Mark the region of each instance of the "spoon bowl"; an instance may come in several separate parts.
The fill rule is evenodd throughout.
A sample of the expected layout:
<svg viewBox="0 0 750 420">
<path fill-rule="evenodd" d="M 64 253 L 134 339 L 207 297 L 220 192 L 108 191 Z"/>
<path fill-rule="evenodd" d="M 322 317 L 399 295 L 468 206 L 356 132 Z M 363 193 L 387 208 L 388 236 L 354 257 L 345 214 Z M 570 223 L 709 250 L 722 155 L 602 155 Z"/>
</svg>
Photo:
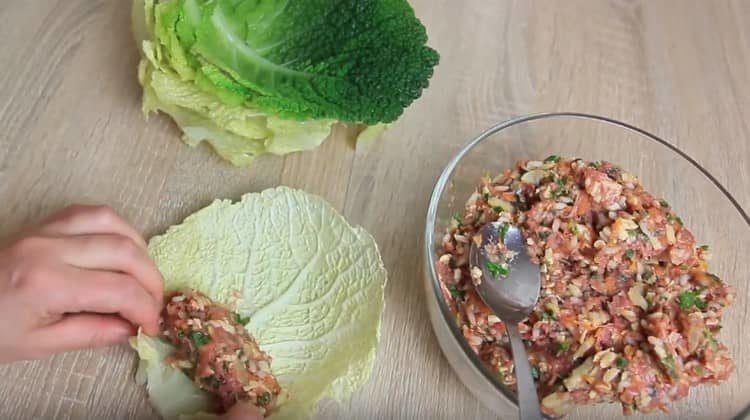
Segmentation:
<svg viewBox="0 0 750 420">
<path fill-rule="evenodd" d="M 476 287 L 477 292 L 490 309 L 503 321 L 518 323 L 528 316 L 534 307 L 540 295 L 541 278 L 539 266 L 531 262 L 526 249 L 525 241 L 521 232 L 516 226 L 505 224 L 506 228 L 501 229 L 503 223 L 499 222 L 485 224 L 480 233 L 482 241 L 480 246 L 472 246 L 470 253 L 470 266 L 480 268 L 482 272 L 482 280 Z M 504 276 L 495 275 L 489 268 L 487 262 L 491 260 L 487 250 L 490 245 L 497 244 L 500 239 L 507 249 L 515 254 L 511 261 L 508 261 L 509 269 L 508 275 Z M 505 238 L 499 238 L 501 231 L 505 231 Z"/>
<path fill-rule="evenodd" d="M 511 346 L 516 375 L 520 420 L 542 419 L 539 401 L 532 376 L 527 354 L 517 326 L 533 309 L 539 297 L 541 284 L 540 267 L 530 261 L 522 233 L 517 227 L 507 223 L 493 222 L 484 225 L 480 231 L 480 246 L 473 242 L 470 250 L 469 261 L 473 271 L 478 267 L 482 275 L 475 282 L 477 293 L 485 303 L 505 324 Z M 492 252 L 501 242 L 507 250 L 506 255 L 513 255 L 509 258 L 500 258 Z"/>
</svg>

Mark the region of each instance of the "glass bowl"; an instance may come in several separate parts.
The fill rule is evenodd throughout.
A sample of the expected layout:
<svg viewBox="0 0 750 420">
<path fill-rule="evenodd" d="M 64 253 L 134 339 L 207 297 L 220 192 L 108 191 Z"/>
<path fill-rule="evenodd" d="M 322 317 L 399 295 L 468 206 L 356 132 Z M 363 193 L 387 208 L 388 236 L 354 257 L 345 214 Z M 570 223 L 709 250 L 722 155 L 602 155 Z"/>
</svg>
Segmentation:
<svg viewBox="0 0 750 420">
<path fill-rule="evenodd" d="M 494 126 L 470 142 L 448 163 L 432 192 L 427 216 L 424 242 L 425 288 L 431 321 L 443 353 L 461 380 L 480 401 L 497 415 L 516 418 L 515 396 L 477 356 L 466 343 L 449 308 L 443 299 L 435 269 L 436 257 L 445 230 L 454 214 L 463 211 L 463 206 L 484 173 L 500 173 L 520 159 L 541 160 L 550 155 L 582 158 L 589 161 L 604 160 L 621 165 L 624 169 L 640 178 L 646 190 L 668 201 L 696 237 L 697 243 L 710 245 L 713 256 L 709 269 L 735 288 L 736 298 L 725 314 L 719 339 L 729 347 L 735 362 L 735 371 L 729 380 L 719 385 L 704 385 L 691 389 L 689 397 L 670 404 L 670 414 L 652 413 L 647 418 L 732 418 L 746 414 L 750 395 L 750 342 L 744 326 L 750 319 L 747 309 L 750 272 L 750 218 L 728 191 L 695 160 L 671 144 L 641 129 L 604 117 L 574 113 L 555 113 L 521 117 Z M 572 415 L 577 418 L 608 418 L 622 415 L 619 403 L 576 408 Z"/>
</svg>

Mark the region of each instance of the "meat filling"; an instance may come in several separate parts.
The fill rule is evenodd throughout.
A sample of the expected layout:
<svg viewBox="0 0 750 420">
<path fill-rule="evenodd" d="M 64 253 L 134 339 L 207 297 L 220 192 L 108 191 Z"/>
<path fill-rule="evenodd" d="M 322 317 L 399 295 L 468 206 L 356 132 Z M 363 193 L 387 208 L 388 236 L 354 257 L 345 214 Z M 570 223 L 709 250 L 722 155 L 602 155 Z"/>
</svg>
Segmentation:
<svg viewBox="0 0 750 420">
<path fill-rule="evenodd" d="M 183 290 L 168 296 L 163 315 L 164 328 L 163 334 L 176 349 L 167 361 L 170 365 L 183 371 L 204 390 L 215 396 L 219 412 L 224 412 L 239 401 L 248 402 L 258 407 L 262 414 L 268 415 L 277 404 L 281 389 L 271 370 L 271 358 L 259 348 L 258 344 L 242 325 L 247 322 L 226 307 L 216 303 L 200 292 L 192 290 Z"/>
</svg>

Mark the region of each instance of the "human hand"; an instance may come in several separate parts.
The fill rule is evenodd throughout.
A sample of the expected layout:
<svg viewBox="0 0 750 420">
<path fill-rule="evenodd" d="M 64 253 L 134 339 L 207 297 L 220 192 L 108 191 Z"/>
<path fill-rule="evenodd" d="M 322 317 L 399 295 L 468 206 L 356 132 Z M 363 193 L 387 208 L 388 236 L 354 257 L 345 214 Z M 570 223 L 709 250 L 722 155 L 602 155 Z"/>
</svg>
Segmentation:
<svg viewBox="0 0 750 420">
<path fill-rule="evenodd" d="M 56 214 L 0 251 L 0 331 L 4 332 L 0 344 L 0 363 L 21 360 L 34 359 L 65 351 L 110 345 L 125 342 L 140 325 L 147 334 L 156 335 L 159 331 L 159 318 L 163 296 L 162 276 L 148 255 L 146 244 L 139 234 L 111 209 L 99 206 L 71 206 Z"/>
</svg>

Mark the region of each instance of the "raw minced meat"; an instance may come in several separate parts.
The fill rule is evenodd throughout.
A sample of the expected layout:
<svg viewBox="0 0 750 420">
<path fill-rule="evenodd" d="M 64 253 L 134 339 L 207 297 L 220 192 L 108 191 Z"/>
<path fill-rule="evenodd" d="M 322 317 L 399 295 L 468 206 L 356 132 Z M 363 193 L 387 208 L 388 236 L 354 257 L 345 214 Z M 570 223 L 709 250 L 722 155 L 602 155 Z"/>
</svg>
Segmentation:
<svg viewBox="0 0 750 420">
<path fill-rule="evenodd" d="M 215 303 L 202 293 L 192 290 L 183 290 L 168 296 L 163 315 L 163 334 L 176 348 L 167 361 L 171 366 L 181 369 L 203 389 L 215 396 L 222 413 L 239 401 L 248 402 L 256 406 L 262 414 L 268 415 L 278 403 L 281 389 L 271 370 L 271 358 L 262 351 L 244 327 L 239 316 L 224 306 Z"/>
<path fill-rule="evenodd" d="M 717 383 L 726 379 L 734 368 L 727 348 L 717 340 L 723 311 L 733 301 L 732 289 L 708 271 L 709 247 L 696 245 L 695 239 L 666 201 L 658 199 L 644 190 L 637 178 L 611 163 L 549 157 L 544 161 L 521 161 L 495 178 L 485 177 L 445 233 L 436 267 L 444 296 L 469 346 L 496 372 L 504 385 L 515 386 L 512 360 L 503 324 L 484 304 L 474 290 L 468 256 L 471 240 L 478 240 L 480 227 L 491 221 L 520 225 L 532 260 L 541 265 L 542 281 L 540 298 L 531 315 L 519 325 L 527 349 L 545 414 L 557 416 L 566 413 L 573 405 L 606 402 L 621 402 L 624 412 L 666 410 L 668 402 L 686 397 L 691 387 L 704 383 Z"/>
</svg>

